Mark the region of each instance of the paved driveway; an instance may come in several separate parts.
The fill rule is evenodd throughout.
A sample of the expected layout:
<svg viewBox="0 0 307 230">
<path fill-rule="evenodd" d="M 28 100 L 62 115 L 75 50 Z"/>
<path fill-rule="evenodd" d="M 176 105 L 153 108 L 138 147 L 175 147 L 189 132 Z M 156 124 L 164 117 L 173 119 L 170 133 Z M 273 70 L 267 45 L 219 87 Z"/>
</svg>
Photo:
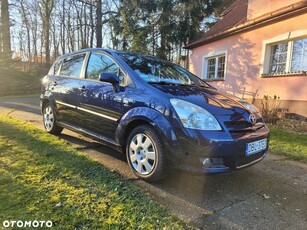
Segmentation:
<svg viewBox="0 0 307 230">
<path fill-rule="evenodd" d="M 149 192 L 153 198 L 161 202 L 173 213 L 184 220 L 189 221 L 194 227 L 212 229 L 306 229 L 307 223 L 307 168 L 306 164 L 294 162 L 270 153 L 265 160 L 247 169 L 227 174 L 211 175 L 198 175 L 176 171 L 172 172 L 164 181 L 158 183 L 150 184 L 135 178 L 128 168 L 124 155 L 78 134 L 65 130 L 61 137 L 104 165 L 110 169 L 119 173 Z M 0 113 L 6 113 L 35 124 L 39 127 L 43 128 L 40 114 L 38 98 L 23 98 L 13 99 L 0 99 Z"/>
</svg>

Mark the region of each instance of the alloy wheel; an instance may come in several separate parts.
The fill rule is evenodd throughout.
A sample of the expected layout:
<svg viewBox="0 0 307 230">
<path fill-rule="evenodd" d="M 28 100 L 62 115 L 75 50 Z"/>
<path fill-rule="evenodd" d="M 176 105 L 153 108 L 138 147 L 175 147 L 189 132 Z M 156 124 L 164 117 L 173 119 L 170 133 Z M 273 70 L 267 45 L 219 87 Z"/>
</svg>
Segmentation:
<svg viewBox="0 0 307 230">
<path fill-rule="evenodd" d="M 44 125 L 46 129 L 46 131 L 50 132 L 52 129 L 54 125 L 54 114 L 52 109 L 50 105 L 49 105 L 45 107 L 43 117 L 44 115 Z"/>
<path fill-rule="evenodd" d="M 129 155 L 131 164 L 135 171 L 137 171 L 139 174 L 146 175 L 150 174 L 154 168 L 156 161 L 156 151 L 153 142 L 148 136 L 143 133 L 137 133 L 132 139 L 129 146 Z"/>
</svg>

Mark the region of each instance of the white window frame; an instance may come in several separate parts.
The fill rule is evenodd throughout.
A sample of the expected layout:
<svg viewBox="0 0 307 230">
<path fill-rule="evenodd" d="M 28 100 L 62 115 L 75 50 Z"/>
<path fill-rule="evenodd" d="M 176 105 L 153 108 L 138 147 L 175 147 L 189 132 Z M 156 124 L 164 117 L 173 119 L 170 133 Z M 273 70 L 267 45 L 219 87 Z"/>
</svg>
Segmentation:
<svg viewBox="0 0 307 230">
<path fill-rule="evenodd" d="M 203 56 L 202 60 L 203 64 L 202 69 L 202 79 L 208 81 L 222 81 L 226 80 L 227 59 L 227 50 L 220 50 L 222 51 L 217 51 L 211 52 L 207 55 Z M 208 60 L 214 58 L 216 59 L 215 70 L 215 75 L 214 79 L 208 79 L 207 77 L 208 69 L 209 71 L 208 64 Z M 224 76 L 223 78 L 217 78 L 218 70 L 218 58 L 224 56 L 225 56 Z"/>
<path fill-rule="evenodd" d="M 296 31 L 290 32 L 280 35 L 268 40 L 264 40 L 262 45 L 261 66 L 260 72 L 262 76 L 266 77 L 267 76 L 287 76 L 297 74 L 296 72 L 291 72 L 291 65 L 292 59 L 293 45 L 294 41 L 307 38 L 307 30 L 298 30 L 300 31 Z M 284 43 L 285 42 L 289 43 L 288 44 L 287 56 L 286 63 L 285 72 L 283 73 L 270 73 L 270 65 L 271 59 L 270 59 L 272 48 L 275 45 L 280 43 Z"/>
</svg>

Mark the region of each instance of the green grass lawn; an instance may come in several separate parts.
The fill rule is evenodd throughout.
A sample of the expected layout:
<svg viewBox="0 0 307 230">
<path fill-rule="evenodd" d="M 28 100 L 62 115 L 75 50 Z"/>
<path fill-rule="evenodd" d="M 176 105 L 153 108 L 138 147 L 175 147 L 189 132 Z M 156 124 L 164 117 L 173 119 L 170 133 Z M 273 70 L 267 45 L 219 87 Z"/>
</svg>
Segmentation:
<svg viewBox="0 0 307 230">
<path fill-rule="evenodd" d="M 0 77 L 1 81 L 0 88 L 0 98 L 1 96 L 22 95 L 28 95 L 39 94 L 40 92 L 41 78 L 44 76 L 37 76 L 28 74 L 18 70 L 12 69 L 9 70 L 5 69 L 0 69 Z"/>
<path fill-rule="evenodd" d="M 269 148 L 272 153 L 283 155 L 295 160 L 299 160 L 303 162 L 307 162 L 307 134 L 305 133 L 297 133 L 288 131 L 273 126 L 269 126 L 271 134 L 270 139 L 270 143 Z"/>
<path fill-rule="evenodd" d="M 4 220 L 17 220 L 30 221 L 39 220 L 52 221 L 55 229 L 132 229 L 184 229 L 189 227 L 168 213 L 165 208 L 152 200 L 149 195 L 116 173 L 110 172 L 100 164 L 83 155 L 70 146 L 63 140 L 39 130 L 32 125 L 10 117 L 0 115 L 0 221 L 1 227 Z"/>
</svg>

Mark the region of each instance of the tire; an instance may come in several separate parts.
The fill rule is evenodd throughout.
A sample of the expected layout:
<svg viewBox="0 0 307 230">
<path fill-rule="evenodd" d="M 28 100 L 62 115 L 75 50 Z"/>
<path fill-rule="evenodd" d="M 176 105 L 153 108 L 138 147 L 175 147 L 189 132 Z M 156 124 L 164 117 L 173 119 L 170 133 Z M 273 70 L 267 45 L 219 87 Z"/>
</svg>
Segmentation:
<svg viewBox="0 0 307 230">
<path fill-rule="evenodd" d="M 128 137 L 126 147 L 126 155 L 129 166 L 136 175 L 138 177 L 146 181 L 151 182 L 157 181 L 161 179 L 166 176 L 166 165 L 165 154 L 162 141 L 160 137 L 157 133 L 151 126 L 147 125 L 141 125 L 134 128 Z"/>
<path fill-rule="evenodd" d="M 54 114 L 54 110 L 49 102 L 44 106 L 43 111 L 43 121 L 44 127 L 46 131 L 47 132 L 51 134 L 52 134 L 56 135 L 61 133 L 63 129 L 63 128 L 58 126 L 55 113 Z"/>
</svg>

